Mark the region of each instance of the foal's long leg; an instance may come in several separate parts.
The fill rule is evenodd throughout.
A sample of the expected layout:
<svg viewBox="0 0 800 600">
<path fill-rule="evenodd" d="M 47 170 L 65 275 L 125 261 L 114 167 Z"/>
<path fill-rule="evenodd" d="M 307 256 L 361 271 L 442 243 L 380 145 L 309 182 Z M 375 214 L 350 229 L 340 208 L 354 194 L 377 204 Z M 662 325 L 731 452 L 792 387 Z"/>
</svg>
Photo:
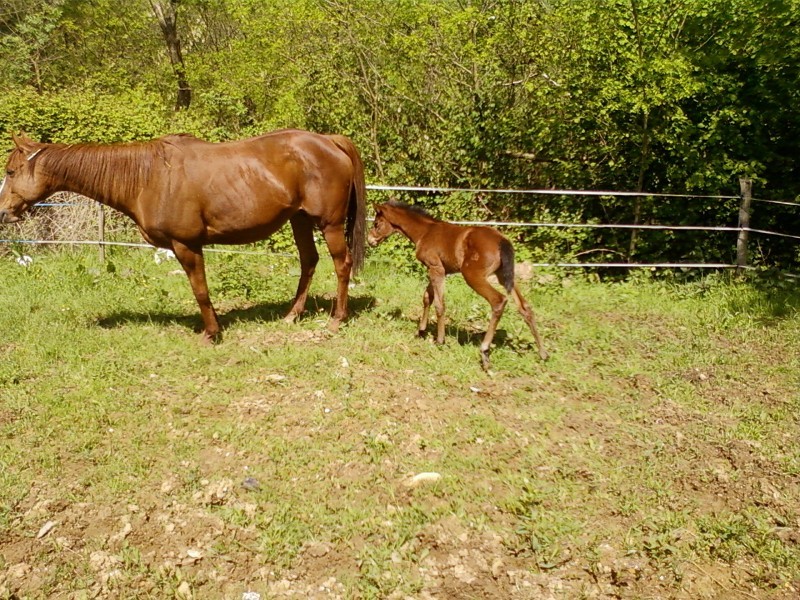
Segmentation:
<svg viewBox="0 0 800 600">
<path fill-rule="evenodd" d="M 532 310 L 520 292 L 519 287 L 516 283 L 512 291 L 512 296 L 519 311 L 530 328 L 538 347 L 540 358 L 543 360 L 547 360 L 548 354 L 544 348 L 537 328 L 535 318 Z"/>
<path fill-rule="evenodd" d="M 287 322 L 293 322 L 298 316 L 304 312 L 309 288 L 319 257 L 313 238 L 313 222 L 305 212 L 297 212 L 290 220 L 292 231 L 299 254 L 300 264 L 300 277 L 296 294 L 292 306 L 284 319 Z"/>
<path fill-rule="evenodd" d="M 216 313 L 210 300 L 204 266 L 204 260 L 202 246 L 190 247 L 174 240 L 172 249 L 187 275 L 195 297 L 199 306 L 204 325 L 204 331 L 203 336 L 205 341 L 209 342 L 219 340 L 220 328 Z"/>
<path fill-rule="evenodd" d="M 483 268 L 476 267 L 472 269 L 465 265 L 462 273 L 468 285 L 480 295 L 485 298 L 491 307 L 491 317 L 483 340 L 480 347 L 482 365 L 485 370 L 488 370 L 490 365 L 489 358 L 489 350 L 496 331 L 498 323 L 504 311 L 505 306 L 507 302 L 507 297 L 492 286 L 487 279 L 486 274 Z"/>
<path fill-rule="evenodd" d="M 338 281 L 336 302 L 332 318 L 329 324 L 329 330 L 337 331 L 341 322 L 347 317 L 348 289 L 352 264 L 352 258 L 348 249 L 344 233 L 344 225 L 336 225 L 324 228 L 323 232 L 328 248 L 333 259 Z"/>
<path fill-rule="evenodd" d="M 445 318 L 444 287 L 446 273 L 444 267 L 440 266 L 429 266 L 429 287 L 432 291 L 432 298 L 437 316 L 437 333 L 436 344 L 443 344 L 445 337 Z"/>
<path fill-rule="evenodd" d="M 418 331 L 419 337 L 425 337 L 427 328 L 430 305 L 433 299 L 434 292 L 432 284 L 429 283 L 423 295 L 423 311 L 419 322 Z"/>
</svg>

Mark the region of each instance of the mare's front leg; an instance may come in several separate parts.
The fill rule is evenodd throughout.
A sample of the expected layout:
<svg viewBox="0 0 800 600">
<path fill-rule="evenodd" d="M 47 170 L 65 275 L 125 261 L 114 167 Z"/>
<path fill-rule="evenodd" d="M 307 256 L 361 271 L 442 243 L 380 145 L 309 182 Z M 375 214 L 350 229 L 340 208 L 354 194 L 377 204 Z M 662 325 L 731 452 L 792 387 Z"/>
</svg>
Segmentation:
<svg viewBox="0 0 800 600">
<path fill-rule="evenodd" d="M 177 258 L 187 275 L 195 297 L 199 306 L 204 325 L 203 338 L 205 342 L 213 342 L 218 341 L 220 334 L 220 327 L 216 313 L 210 301 L 205 272 L 202 246 L 190 247 L 180 242 L 173 241 L 173 250 Z"/>
<path fill-rule="evenodd" d="M 309 288 L 319 257 L 314 241 L 313 232 L 313 222 L 305 212 L 297 212 L 290 220 L 292 231 L 299 254 L 301 272 L 297 290 L 292 306 L 284 319 L 287 322 L 291 323 L 304 312 Z"/>
<path fill-rule="evenodd" d="M 352 265 L 352 258 L 348 249 L 344 233 L 344 225 L 333 225 L 323 228 L 323 234 L 328 248 L 333 259 L 338 281 L 336 302 L 331 320 L 328 327 L 332 331 L 337 331 L 341 322 L 347 318 L 348 290 Z"/>
<path fill-rule="evenodd" d="M 429 266 L 429 288 L 432 289 L 433 301 L 437 316 L 437 333 L 436 344 L 443 344 L 445 336 L 445 319 L 444 286 L 446 273 L 444 267 L 440 265 Z"/>
</svg>

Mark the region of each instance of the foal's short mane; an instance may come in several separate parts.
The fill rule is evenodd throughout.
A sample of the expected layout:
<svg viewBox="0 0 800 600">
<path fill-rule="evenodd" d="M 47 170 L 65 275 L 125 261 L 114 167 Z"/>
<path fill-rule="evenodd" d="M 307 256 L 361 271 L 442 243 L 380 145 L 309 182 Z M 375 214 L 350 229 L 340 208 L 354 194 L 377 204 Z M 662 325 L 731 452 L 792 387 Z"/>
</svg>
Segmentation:
<svg viewBox="0 0 800 600">
<path fill-rule="evenodd" d="M 386 204 L 392 207 L 397 208 L 420 215 L 432 219 L 436 219 L 430 213 L 426 211 L 423 207 L 415 205 L 409 205 L 403 202 L 396 200 L 389 200 Z"/>
</svg>

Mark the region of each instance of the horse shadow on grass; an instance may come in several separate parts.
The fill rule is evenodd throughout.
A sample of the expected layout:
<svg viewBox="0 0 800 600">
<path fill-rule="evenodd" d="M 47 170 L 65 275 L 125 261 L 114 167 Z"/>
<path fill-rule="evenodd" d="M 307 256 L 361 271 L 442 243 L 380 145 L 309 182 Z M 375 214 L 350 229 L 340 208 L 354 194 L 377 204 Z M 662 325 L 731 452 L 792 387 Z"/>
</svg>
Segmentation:
<svg viewBox="0 0 800 600">
<path fill-rule="evenodd" d="M 445 329 L 444 349 L 450 344 L 480 348 L 486 333 L 485 329 L 473 327 L 465 327 L 457 324 L 447 323 Z M 499 348 L 520 352 L 536 351 L 536 344 L 532 336 L 516 336 L 509 333 L 506 329 L 498 328 L 492 341 L 492 347 Z M 419 339 L 423 339 L 431 343 L 435 342 L 437 325 L 435 320 L 430 321 L 424 336 L 419 337 L 417 328 L 418 320 L 413 320 L 413 334 Z"/>
<path fill-rule="evenodd" d="M 97 319 L 96 324 L 103 329 L 113 329 L 132 324 L 176 325 L 200 333 L 204 329 L 198 309 L 189 313 L 182 313 L 167 311 L 137 312 L 129 311 L 118 311 Z M 224 335 L 224 330 L 237 323 L 258 322 L 272 322 L 282 320 L 291 308 L 291 301 L 284 302 L 269 302 L 261 303 L 245 308 L 236 308 L 217 315 Z M 309 296 L 307 300 L 306 311 L 299 319 L 300 322 L 318 315 L 331 316 L 333 309 L 334 300 L 323 296 Z M 375 298 L 370 296 L 358 296 L 348 299 L 349 321 L 367 311 L 375 304 Z"/>
</svg>

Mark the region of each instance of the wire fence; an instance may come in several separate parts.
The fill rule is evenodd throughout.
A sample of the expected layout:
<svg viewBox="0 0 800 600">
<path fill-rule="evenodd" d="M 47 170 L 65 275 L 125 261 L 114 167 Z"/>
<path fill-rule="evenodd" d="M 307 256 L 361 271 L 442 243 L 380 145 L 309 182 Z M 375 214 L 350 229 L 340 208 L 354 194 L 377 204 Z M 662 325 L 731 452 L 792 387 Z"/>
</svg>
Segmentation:
<svg viewBox="0 0 800 600">
<path fill-rule="evenodd" d="M 681 225 L 642 223 L 570 223 L 546 221 L 539 222 L 519 221 L 451 221 L 456 224 L 469 225 L 486 225 L 502 228 L 608 229 L 737 233 L 737 261 L 729 263 L 717 262 L 683 262 L 665 261 L 649 263 L 633 262 L 532 262 L 532 266 L 574 268 L 669 268 L 716 269 L 747 268 L 747 247 L 749 234 L 793 240 L 800 240 L 800 235 L 750 227 L 751 203 L 763 203 L 787 208 L 800 208 L 799 202 L 753 198 L 749 181 L 743 180 L 741 195 L 708 195 L 615 191 L 533 189 L 506 189 L 368 185 L 367 190 L 380 193 L 403 192 L 415 194 L 489 194 L 531 196 L 555 196 L 591 199 L 604 198 L 649 198 L 728 201 L 735 200 L 740 201 L 738 226 Z M 0 238 L 0 244 L 61 245 L 95 245 L 102 249 L 111 246 L 154 249 L 150 244 L 125 240 L 107 240 L 105 212 L 100 204 L 97 209 L 94 217 L 99 223 L 95 229 L 98 233 L 95 239 L 47 239 L 43 234 L 14 238 Z M 95 205 L 90 200 L 74 196 L 39 204 L 36 206 L 53 209 L 68 209 L 80 206 L 85 210 L 80 219 L 87 220 L 85 207 Z M 265 253 L 212 246 L 206 249 L 211 252 L 258 254 Z M 129 221 L 123 217 L 125 224 Z M 274 252 L 283 256 L 287 254 Z"/>
</svg>

